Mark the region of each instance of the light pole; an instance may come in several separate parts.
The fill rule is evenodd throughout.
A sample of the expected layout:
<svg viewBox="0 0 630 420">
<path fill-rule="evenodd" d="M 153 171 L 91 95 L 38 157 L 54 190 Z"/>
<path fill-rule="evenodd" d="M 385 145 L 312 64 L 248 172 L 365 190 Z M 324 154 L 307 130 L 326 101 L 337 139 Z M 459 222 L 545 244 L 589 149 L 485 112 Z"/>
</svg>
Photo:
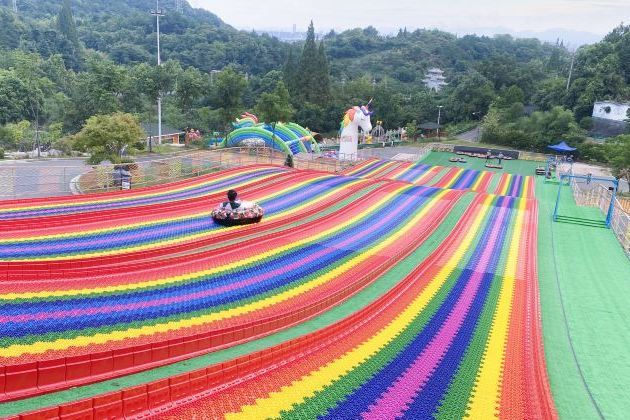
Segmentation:
<svg viewBox="0 0 630 420">
<path fill-rule="evenodd" d="M 159 8 L 159 0 L 156 0 L 156 9 L 151 11 L 151 15 L 156 17 L 157 41 L 157 61 L 158 69 L 161 65 L 160 48 L 160 17 L 165 16 L 164 10 Z M 162 103 L 161 90 L 158 94 L 157 104 L 158 110 L 158 144 L 161 144 L 162 134 Z"/>
<path fill-rule="evenodd" d="M 437 133 L 438 141 L 440 141 L 440 129 L 441 113 L 441 109 L 444 107 L 440 105 L 439 107 L 438 105 L 438 112 L 437 129 Z"/>
</svg>

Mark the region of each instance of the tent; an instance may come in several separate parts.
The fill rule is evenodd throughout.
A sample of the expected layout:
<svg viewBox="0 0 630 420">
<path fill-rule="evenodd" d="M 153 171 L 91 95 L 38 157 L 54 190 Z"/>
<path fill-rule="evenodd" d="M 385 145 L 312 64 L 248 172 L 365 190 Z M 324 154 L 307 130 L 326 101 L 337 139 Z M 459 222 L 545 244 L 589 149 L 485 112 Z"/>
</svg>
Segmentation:
<svg viewBox="0 0 630 420">
<path fill-rule="evenodd" d="M 566 153 L 574 151 L 578 149 L 569 146 L 563 141 L 561 141 L 561 142 L 555 145 L 551 145 L 546 147 L 560 153 Z"/>
</svg>

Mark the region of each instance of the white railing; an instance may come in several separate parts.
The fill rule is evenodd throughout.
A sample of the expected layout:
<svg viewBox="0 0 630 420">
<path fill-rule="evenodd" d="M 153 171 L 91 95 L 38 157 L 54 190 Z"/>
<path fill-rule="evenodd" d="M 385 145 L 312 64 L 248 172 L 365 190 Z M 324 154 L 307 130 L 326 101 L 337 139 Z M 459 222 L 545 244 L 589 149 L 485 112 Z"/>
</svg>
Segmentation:
<svg viewBox="0 0 630 420">
<path fill-rule="evenodd" d="M 598 207 L 604 215 L 607 215 L 613 198 L 613 192 L 600 183 L 595 183 L 577 182 L 573 180 L 571 185 L 576 204 L 580 206 L 585 206 Z M 626 212 L 620 201 L 615 196 L 613 204 L 613 212 L 610 227 L 617 237 L 628 257 L 630 257 L 630 214 Z"/>
</svg>

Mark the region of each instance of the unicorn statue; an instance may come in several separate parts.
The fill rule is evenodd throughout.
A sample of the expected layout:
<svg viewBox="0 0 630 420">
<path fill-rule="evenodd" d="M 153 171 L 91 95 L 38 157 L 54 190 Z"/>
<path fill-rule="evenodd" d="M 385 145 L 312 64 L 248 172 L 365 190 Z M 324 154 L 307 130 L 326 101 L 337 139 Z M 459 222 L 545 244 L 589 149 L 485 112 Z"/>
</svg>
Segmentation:
<svg viewBox="0 0 630 420">
<path fill-rule="evenodd" d="M 372 130 L 372 126 L 370 118 L 373 113 L 371 110 L 372 100 L 370 100 L 366 106 L 355 106 L 346 111 L 341 125 L 339 159 L 344 160 L 357 160 L 358 140 L 359 127 L 366 134 Z"/>
</svg>

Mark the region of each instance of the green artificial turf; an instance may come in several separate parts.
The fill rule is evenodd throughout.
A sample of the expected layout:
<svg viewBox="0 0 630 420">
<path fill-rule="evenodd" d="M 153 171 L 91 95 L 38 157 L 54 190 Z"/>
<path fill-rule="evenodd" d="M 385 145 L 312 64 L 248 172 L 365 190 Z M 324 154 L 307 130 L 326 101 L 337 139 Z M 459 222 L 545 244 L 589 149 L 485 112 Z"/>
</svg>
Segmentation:
<svg viewBox="0 0 630 420">
<path fill-rule="evenodd" d="M 474 197 L 474 193 L 468 193 L 463 196 L 433 233 L 415 251 L 370 285 L 344 302 L 319 316 L 293 327 L 260 339 L 173 364 L 102 382 L 17 401 L 0 404 L 0 417 L 4 417 L 79 400 L 143 384 L 199 369 L 229 360 L 294 339 L 332 324 L 348 316 L 377 299 L 389 290 L 416 267 L 422 261 L 448 236 L 467 208 Z"/>
<path fill-rule="evenodd" d="M 540 205 L 539 219 L 538 262 L 546 361 L 553 395 L 560 417 L 569 419 L 628 418 L 630 406 L 630 263 L 612 231 L 601 227 L 575 223 L 571 221 L 560 223 L 552 222 L 552 216 L 558 189 L 557 185 L 537 182 L 536 194 Z M 600 209 L 576 206 L 569 187 L 561 196 L 561 212 L 570 217 L 599 221 L 604 219 Z"/>
<path fill-rule="evenodd" d="M 449 162 L 449 158 L 459 156 L 452 153 L 444 152 L 430 152 L 422 161 L 423 164 L 456 167 L 502 173 L 508 173 L 521 175 L 534 176 L 536 167 L 544 163 L 522 160 L 502 161 L 503 170 L 491 169 L 485 167 L 485 159 L 481 158 L 475 158 L 464 156 L 468 163 L 459 163 Z"/>
</svg>

